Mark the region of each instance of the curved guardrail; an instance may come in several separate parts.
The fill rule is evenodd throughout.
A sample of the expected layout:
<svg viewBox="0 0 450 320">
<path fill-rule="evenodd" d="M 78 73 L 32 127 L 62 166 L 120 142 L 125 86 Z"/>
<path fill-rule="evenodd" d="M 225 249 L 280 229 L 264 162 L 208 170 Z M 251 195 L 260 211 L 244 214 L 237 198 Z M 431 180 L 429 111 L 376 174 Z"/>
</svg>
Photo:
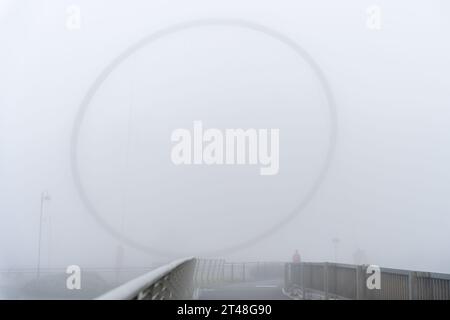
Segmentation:
<svg viewBox="0 0 450 320">
<path fill-rule="evenodd" d="M 369 275 L 367 271 L 368 265 L 358 265 L 327 263 L 301 262 L 303 263 L 287 263 L 285 267 L 285 292 L 294 299 L 345 299 L 368 300 L 450 300 L 450 274 L 423 272 L 386 268 L 380 268 L 380 275 L 381 285 L 379 289 L 369 289 L 366 284 Z"/>
<path fill-rule="evenodd" d="M 194 275 L 196 263 L 196 259 L 191 257 L 178 260 L 160 267 L 122 285 L 98 297 L 99 300 L 163 300 L 190 299 L 193 297 L 194 289 Z"/>
</svg>

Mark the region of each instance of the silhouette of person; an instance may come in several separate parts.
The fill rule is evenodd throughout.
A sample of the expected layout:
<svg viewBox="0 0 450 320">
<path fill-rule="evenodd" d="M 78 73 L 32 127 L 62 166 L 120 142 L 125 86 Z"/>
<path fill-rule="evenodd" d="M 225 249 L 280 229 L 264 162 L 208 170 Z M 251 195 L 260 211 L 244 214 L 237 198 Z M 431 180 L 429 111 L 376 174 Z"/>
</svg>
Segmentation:
<svg viewBox="0 0 450 320">
<path fill-rule="evenodd" d="M 299 253 L 298 250 L 299 249 L 296 249 L 292 259 L 294 263 L 299 263 L 301 262 L 301 258 Z"/>
</svg>

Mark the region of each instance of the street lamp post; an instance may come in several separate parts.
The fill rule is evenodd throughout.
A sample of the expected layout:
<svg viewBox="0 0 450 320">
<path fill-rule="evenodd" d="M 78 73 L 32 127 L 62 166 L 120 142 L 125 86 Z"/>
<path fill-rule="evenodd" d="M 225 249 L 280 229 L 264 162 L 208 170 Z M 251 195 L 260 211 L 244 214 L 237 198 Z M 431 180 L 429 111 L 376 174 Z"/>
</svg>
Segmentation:
<svg viewBox="0 0 450 320">
<path fill-rule="evenodd" d="M 37 278 L 38 280 L 40 276 L 41 256 L 41 248 L 42 228 L 42 222 L 43 218 L 44 208 L 45 201 L 47 201 L 51 199 L 49 193 L 45 191 L 41 193 L 40 216 L 39 223 L 39 229 L 38 248 L 38 253 L 37 272 Z"/>
</svg>

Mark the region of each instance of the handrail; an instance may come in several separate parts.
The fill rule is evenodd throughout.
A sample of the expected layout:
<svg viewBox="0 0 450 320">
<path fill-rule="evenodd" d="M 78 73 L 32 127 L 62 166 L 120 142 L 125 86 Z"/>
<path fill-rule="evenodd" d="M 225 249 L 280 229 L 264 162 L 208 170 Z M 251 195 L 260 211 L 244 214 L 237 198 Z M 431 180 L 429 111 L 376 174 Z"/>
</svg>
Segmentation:
<svg viewBox="0 0 450 320">
<path fill-rule="evenodd" d="M 450 299 L 450 274 L 414 271 L 379 267 L 381 284 L 380 288 L 367 287 L 367 280 L 370 275 L 367 271 L 368 265 L 356 265 L 333 263 L 301 262 L 303 263 L 286 263 L 285 268 L 285 292 L 294 298 L 337 299 L 392 300 L 416 300 L 420 299 L 433 300 Z"/>
<path fill-rule="evenodd" d="M 99 300 L 140 300 L 144 299 L 148 300 L 165 299 L 188 299 L 192 297 L 193 290 L 192 283 L 193 276 L 196 259 L 192 257 L 177 260 L 162 266 L 128 282 L 106 293 L 97 298 Z"/>
</svg>

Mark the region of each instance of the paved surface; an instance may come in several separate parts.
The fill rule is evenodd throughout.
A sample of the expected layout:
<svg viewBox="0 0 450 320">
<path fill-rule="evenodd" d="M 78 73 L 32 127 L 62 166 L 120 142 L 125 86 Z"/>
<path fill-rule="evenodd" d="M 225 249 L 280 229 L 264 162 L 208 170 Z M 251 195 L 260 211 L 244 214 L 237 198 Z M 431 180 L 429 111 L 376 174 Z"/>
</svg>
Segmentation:
<svg viewBox="0 0 450 320">
<path fill-rule="evenodd" d="M 220 299 L 229 300 L 233 299 L 238 300 L 248 299 L 253 300 L 288 300 L 289 298 L 282 293 L 283 283 L 279 280 L 265 280 L 267 281 L 247 282 L 227 285 L 206 289 L 201 289 L 198 298 L 201 300 L 215 300 Z"/>
</svg>

